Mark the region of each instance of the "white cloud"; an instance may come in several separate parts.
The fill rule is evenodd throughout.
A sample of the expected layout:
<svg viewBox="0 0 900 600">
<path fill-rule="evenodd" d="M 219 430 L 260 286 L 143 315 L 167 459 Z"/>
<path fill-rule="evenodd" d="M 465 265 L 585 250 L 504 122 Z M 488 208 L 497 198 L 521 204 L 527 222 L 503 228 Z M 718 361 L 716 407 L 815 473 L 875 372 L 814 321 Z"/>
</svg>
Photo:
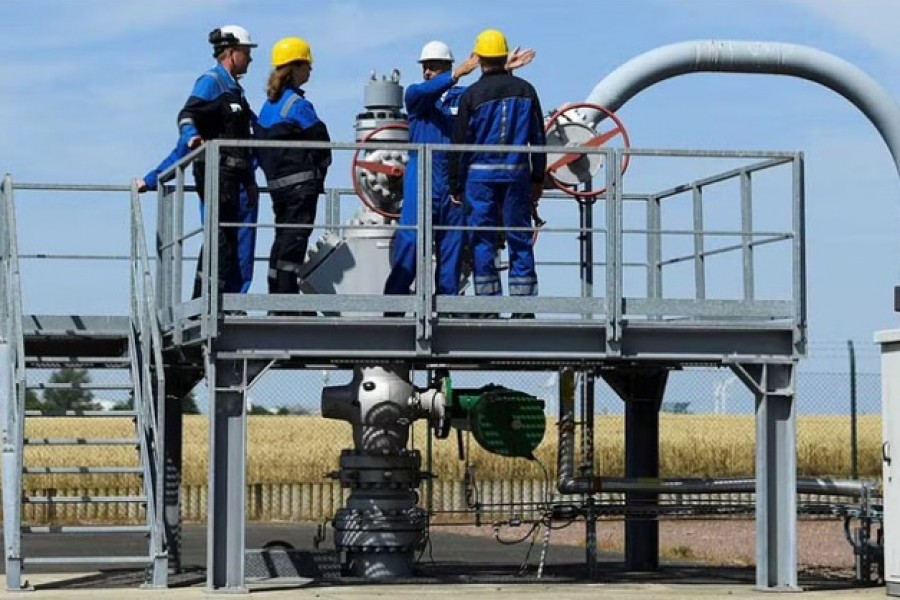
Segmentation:
<svg viewBox="0 0 900 600">
<path fill-rule="evenodd" d="M 165 44 L 174 24 L 187 22 L 197 15 L 207 17 L 221 13 L 227 14 L 236 0 L 193 0 L 188 2 L 171 0 L 156 0 L 152 2 L 111 2 L 104 0 L 94 0 L 67 3 L 57 2 L 5 2 L 0 11 L 0 18 L 8 25 L 0 42 L 0 49 L 12 50 L 33 45 L 36 37 L 40 39 L 39 50 L 48 50 L 94 46 L 108 40 L 120 39 L 138 33 L 157 32 L 161 34 L 159 44 Z M 39 32 L 30 25 L 36 21 L 40 22 Z M 148 49 L 144 43 L 134 49 Z"/>
<path fill-rule="evenodd" d="M 897 43 L 897 24 L 900 20 L 900 3 L 895 0 L 857 0 L 853 1 L 837 0 L 790 0 L 796 4 L 828 21 L 836 28 L 851 34 L 875 50 L 894 60 L 900 59 L 900 47 Z"/>
</svg>

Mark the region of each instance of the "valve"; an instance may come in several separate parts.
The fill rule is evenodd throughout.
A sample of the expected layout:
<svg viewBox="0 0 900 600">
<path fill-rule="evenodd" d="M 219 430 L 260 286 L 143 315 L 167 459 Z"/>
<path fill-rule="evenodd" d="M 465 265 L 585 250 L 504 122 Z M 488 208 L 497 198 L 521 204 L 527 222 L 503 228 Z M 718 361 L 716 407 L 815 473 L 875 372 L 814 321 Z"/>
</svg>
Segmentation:
<svg viewBox="0 0 900 600">
<path fill-rule="evenodd" d="M 399 218 L 399 208 L 403 198 L 403 181 L 409 157 L 406 151 L 385 147 L 376 149 L 356 149 L 351 165 L 351 176 L 356 194 L 368 209 L 384 217 L 394 219 Z M 365 111 L 356 116 L 356 142 L 409 142 L 407 116 L 402 112 L 403 98 L 403 88 L 400 84 L 400 72 L 395 69 L 390 75 L 379 80 L 374 71 L 365 90 Z"/>
<path fill-rule="evenodd" d="M 630 139 L 623 123 L 614 113 L 599 105 L 587 103 L 579 103 L 566 106 L 556 111 L 548 120 L 545 127 L 548 146 L 554 146 L 588 148 L 600 148 L 620 136 L 626 149 L 631 147 Z M 570 195 L 580 202 L 585 201 L 589 202 L 606 192 L 606 187 L 598 190 L 580 191 L 575 188 L 578 184 L 588 182 L 599 170 L 603 165 L 603 154 L 560 153 L 548 152 L 547 159 L 547 176 L 549 184 Z M 582 108 L 596 110 L 607 116 L 616 125 L 611 130 L 599 134 L 597 127 L 586 121 L 577 110 Z M 621 173 L 624 176 L 630 162 L 630 155 L 626 154 L 622 164 Z"/>
<path fill-rule="evenodd" d="M 388 218 L 395 219 L 399 217 L 399 210 L 396 208 L 403 199 L 403 183 L 408 155 L 405 151 L 385 149 L 368 150 L 356 149 L 351 166 L 351 173 L 356 194 L 367 207 L 374 212 Z M 374 130 L 360 140 L 362 142 L 379 141 L 386 139 L 403 142 L 408 140 L 408 125 L 404 123 L 383 126 Z M 402 132 L 394 135 L 387 132 Z M 395 139 L 401 137 L 406 139 Z"/>
</svg>

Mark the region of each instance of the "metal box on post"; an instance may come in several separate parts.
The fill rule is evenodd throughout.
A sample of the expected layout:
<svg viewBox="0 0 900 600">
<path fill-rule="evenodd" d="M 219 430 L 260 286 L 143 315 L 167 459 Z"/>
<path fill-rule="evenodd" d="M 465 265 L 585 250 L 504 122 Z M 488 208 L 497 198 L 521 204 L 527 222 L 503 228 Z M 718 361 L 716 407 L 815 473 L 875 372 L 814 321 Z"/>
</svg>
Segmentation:
<svg viewBox="0 0 900 600">
<path fill-rule="evenodd" d="M 877 332 L 874 339 L 881 347 L 883 436 L 882 456 L 883 464 L 883 480 L 882 487 L 884 512 L 883 516 L 884 530 L 884 568 L 887 596 L 900 596 L 900 536 L 897 529 L 900 524 L 900 511 L 898 505 L 900 498 L 900 464 L 893 465 L 893 445 L 898 444 L 897 458 L 900 460 L 900 382 L 900 329 Z M 896 466 L 898 471 L 894 472 Z"/>
</svg>

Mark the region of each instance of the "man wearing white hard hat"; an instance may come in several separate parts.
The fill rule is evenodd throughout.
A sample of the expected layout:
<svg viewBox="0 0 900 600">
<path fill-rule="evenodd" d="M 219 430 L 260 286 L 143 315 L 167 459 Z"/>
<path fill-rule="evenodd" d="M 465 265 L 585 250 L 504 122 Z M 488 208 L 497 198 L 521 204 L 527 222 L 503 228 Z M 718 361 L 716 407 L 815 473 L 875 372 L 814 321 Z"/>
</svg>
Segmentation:
<svg viewBox="0 0 900 600">
<path fill-rule="evenodd" d="M 405 94 L 405 105 L 409 120 L 410 143 L 450 144 L 452 130 L 452 121 L 456 113 L 459 99 L 466 88 L 457 85 L 460 79 L 475 70 L 479 64 L 477 56 L 472 55 L 454 70 L 452 51 L 446 43 L 432 40 L 423 46 L 418 62 L 422 67 L 423 81 L 409 86 Z M 465 215 L 462 207 L 451 202 L 448 181 L 448 155 L 443 152 L 434 152 L 432 156 L 432 224 L 437 227 L 451 227 L 456 229 L 435 231 L 434 239 L 437 256 L 436 289 L 439 295 L 459 295 L 461 261 L 464 242 Z M 394 239 L 392 259 L 392 270 L 385 284 L 385 294 L 408 294 L 416 274 L 416 232 L 414 228 L 398 230 Z M 417 222 L 418 202 L 417 180 L 418 158 L 416 152 L 411 152 L 404 183 L 404 201 L 399 222 L 400 226 L 415 226 Z M 536 53 L 531 50 L 519 53 L 517 48 L 511 55 L 507 68 L 514 69 L 529 64 Z"/>
<path fill-rule="evenodd" d="M 228 25 L 213 30 L 208 36 L 217 64 L 197 79 L 190 95 L 178 116 L 178 124 L 180 135 L 179 146 L 189 149 L 195 148 L 205 141 L 216 139 L 249 139 L 256 119 L 237 80 L 247 72 L 251 60 L 251 49 L 257 47 L 245 28 L 235 25 Z M 220 148 L 219 157 L 219 222 L 235 223 L 239 221 L 240 193 L 243 186 L 254 197 L 259 198 L 253 172 L 254 166 L 251 148 Z M 218 291 L 224 291 L 227 282 L 239 277 L 238 240 L 237 228 L 221 227 L 218 237 Z M 193 163 L 193 172 L 198 195 L 204 201 L 205 163 L 202 158 Z M 198 297 L 201 292 L 202 281 L 199 264 L 193 296 Z"/>
</svg>

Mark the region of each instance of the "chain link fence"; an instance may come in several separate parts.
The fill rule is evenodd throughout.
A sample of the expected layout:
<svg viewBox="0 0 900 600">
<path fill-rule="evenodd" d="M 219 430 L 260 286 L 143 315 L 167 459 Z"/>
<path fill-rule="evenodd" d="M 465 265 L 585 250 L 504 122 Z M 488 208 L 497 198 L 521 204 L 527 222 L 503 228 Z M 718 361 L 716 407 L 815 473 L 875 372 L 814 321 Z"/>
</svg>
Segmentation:
<svg viewBox="0 0 900 600">
<path fill-rule="evenodd" d="M 249 392 L 248 471 L 248 518 L 253 519 L 316 520 L 331 517 L 347 494 L 329 474 L 337 470 L 341 448 L 352 448 L 350 424 L 320 417 L 322 387 L 348 383 L 350 371 L 297 371 L 275 370 L 267 372 Z M 523 391 L 545 401 L 547 429 L 534 461 L 501 457 L 482 451 L 466 433 L 461 449 L 454 434 L 444 440 L 433 440 L 424 421 L 416 424 L 410 442 L 423 453 L 423 468 L 437 476 L 422 486 L 423 505 L 451 514 L 470 515 L 475 483 L 485 503 L 539 502 L 554 491 L 557 446 L 558 380 L 557 372 L 487 372 L 465 371 L 452 373 L 455 388 L 476 388 L 492 383 Z M 661 411 L 660 436 L 661 477 L 753 477 L 755 461 L 755 400 L 747 388 L 726 368 L 692 367 L 670 373 Z M 854 387 L 845 356 L 816 356 L 812 366 L 827 364 L 834 370 L 808 369 L 802 363 L 796 381 L 798 477 L 881 479 L 881 415 L 880 375 L 872 370 L 873 347 L 862 353 L 864 371 L 856 374 Z M 596 476 L 624 477 L 624 402 L 598 377 L 596 388 L 593 469 Z M 209 422 L 205 414 L 185 416 L 184 459 L 184 516 L 190 520 L 205 520 Z M 133 517 L 119 510 L 113 515 L 33 514 L 34 522 L 91 518 L 104 520 Z M 116 456 L 84 456 L 85 464 L 136 464 L 137 454 L 115 449 Z M 81 476 L 76 485 L 94 490 L 139 486 L 138 480 L 86 481 Z M 86 431 L 88 437 L 112 437 L 134 435 L 129 419 L 109 421 L 116 431 Z M 67 489 L 77 482 L 47 481 L 48 475 L 33 480 L 30 487 Z M 208 408 L 203 384 L 194 391 L 201 414 Z M 105 394 L 101 400 L 104 408 L 127 401 L 127 393 L 115 398 Z M 91 372 L 92 381 L 103 383 L 115 375 L 101 371 Z M 427 372 L 414 373 L 415 385 L 426 386 Z M 63 424 L 73 436 L 80 425 L 75 419 Z M 39 464 L 55 464 L 52 456 L 33 456 Z M 28 434 L 54 436 L 54 432 L 33 431 Z M 850 409 L 855 387 L 856 411 Z"/>
<path fill-rule="evenodd" d="M 661 476 L 668 477 L 719 476 L 752 476 L 754 471 L 755 440 L 754 397 L 728 368 L 688 368 L 671 373 L 661 409 Z M 856 417 L 851 419 L 851 380 L 849 372 L 823 372 L 800 369 L 797 378 L 797 414 L 798 476 L 880 479 L 881 467 L 880 374 L 869 372 L 856 374 Z M 294 430 L 287 439 L 296 440 L 293 444 L 279 448 L 282 463 L 295 453 L 299 462 L 325 445 L 334 449 L 339 439 L 350 445 L 350 424 L 318 418 L 322 386 L 346 384 L 352 374 L 343 371 L 275 372 L 267 373 L 250 392 L 250 406 L 302 417 L 268 421 L 268 417 L 255 420 L 250 435 L 251 463 L 257 446 L 266 447 L 275 431 Z M 492 383 L 523 391 L 544 400 L 548 417 L 547 433 L 537 455 L 552 471 L 555 463 L 556 431 L 554 425 L 558 411 L 558 381 L 556 372 L 462 372 L 453 374 L 454 387 L 478 387 Z M 599 378 L 596 395 L 596 474 L 622 477 L 624 473 L 624 402 Z M 436 459 L 456 453 L 456 444 L 437 440 L 433 446 Z M 425 429 L 418 428 L 415 443 L 425 447 Z M 418 386 L 426 383 L 424 372 L 416 376 Z M 506 459 L 489 460 L 493 468 Z M 504 473 L 522 468 L 500 468 Z M 203 410 L 203 392 L 197 398 Z M 541 476 L 540 469 L 534 466 L 534 475 Z M 331 459 L 336 469 L 337 452 Z M 445 453 L 443 445 L 454 446 Z M 454 466 L 450 474 L 461 472 Z"/>
</svg>

